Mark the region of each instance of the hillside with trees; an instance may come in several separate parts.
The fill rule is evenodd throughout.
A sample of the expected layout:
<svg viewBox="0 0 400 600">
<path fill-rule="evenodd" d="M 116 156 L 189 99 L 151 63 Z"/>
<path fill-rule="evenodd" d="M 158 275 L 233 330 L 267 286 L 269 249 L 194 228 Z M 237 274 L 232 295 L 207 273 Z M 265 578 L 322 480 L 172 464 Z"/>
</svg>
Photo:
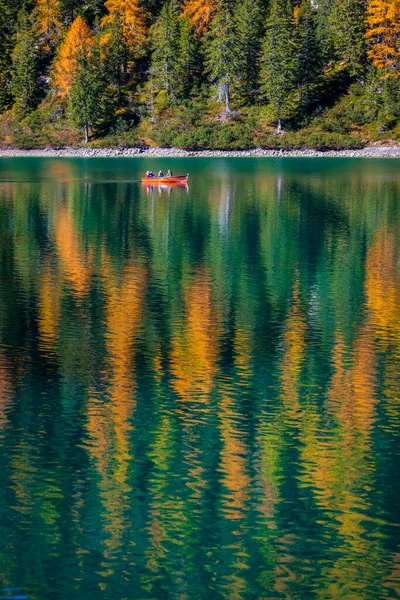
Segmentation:
<svg viewBox="0 0 400 600">
<path fill-rule="evenodd" d="M 87 143 L 99 146 L 126 146 L 149 145 L 195 148 L 300 147 L 304 146 L 345 148 L 378 141 L 400 141 L 400 0 L 84 0 L 0 0 L 0 144 L 22 146 L 66 145 Z"/>
</svg>

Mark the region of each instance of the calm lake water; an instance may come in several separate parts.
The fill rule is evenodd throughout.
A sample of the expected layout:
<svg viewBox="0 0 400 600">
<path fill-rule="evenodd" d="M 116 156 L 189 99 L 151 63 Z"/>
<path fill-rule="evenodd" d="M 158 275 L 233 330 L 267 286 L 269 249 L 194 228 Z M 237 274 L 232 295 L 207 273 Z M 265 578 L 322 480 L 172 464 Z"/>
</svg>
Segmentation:
<svg viewBox="0 0 400 600">
<path fill-rule="evenodd" d="M 308 600 L 400 598 L 400 160 L 354 159 L 101 159 L 30 159 L 0 159 L 0 581 L 4 595 L 23 595 L 31 600 L 268 599 Z M 171 168 L 175 174 L 190 172 L 189 189 L 147 189 L 136 181 L 146 169 Z"/>
</svg>

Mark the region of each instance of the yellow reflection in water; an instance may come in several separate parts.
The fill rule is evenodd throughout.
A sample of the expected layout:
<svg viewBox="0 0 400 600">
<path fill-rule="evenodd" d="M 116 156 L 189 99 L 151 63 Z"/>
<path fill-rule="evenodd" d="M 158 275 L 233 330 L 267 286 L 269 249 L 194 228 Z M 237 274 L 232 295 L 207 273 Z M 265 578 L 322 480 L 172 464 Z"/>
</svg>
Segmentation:
<svg viewBox="0 0 400 600">
<path fill-rule="evenodd" d="M 180 399 L 201 402 L 207 402 L 214 385 L 214 379 L 217 371 L 219 326 L 212 306 L 211 287 L 211 280 L 205 271 L 201 269 L 190 279 L 183 294 L 184 306 L 184 321 L 173 332 L 171 358 L 171 370 L 174 377 L 173 386 Z"/>
<path fill-rule="evenodd" d="M 60 262 L 60 268 L 66 280 L 70 283 L 72 290 L 77 297 L 81 298 L 87 294 L 89 290 L 89 285 L 92 274 L 91 261 L 82 249 L 80 244 L 73 217 L 68 208 L 64 206 L 59 209 L 54 225 L 54 234 L 56 247 Z"/>
</svg>

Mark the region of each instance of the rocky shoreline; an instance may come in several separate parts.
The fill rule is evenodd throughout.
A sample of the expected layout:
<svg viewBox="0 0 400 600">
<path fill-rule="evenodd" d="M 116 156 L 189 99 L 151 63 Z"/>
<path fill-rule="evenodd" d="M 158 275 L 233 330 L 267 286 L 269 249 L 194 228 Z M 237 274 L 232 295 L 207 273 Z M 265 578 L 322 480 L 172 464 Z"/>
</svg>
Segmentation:
<svg viewBox="0 0 400 600">
<path fill-rule="evenodd" d="M 68 147 L 58 148 L 53 147 L 38 149 L 23 149 L 8 147 L 0 148 L 0 157 L 50 157 L 73 158 L 97 158 L 128 157 L 175 158 L 198 157 L 208 158 L 221 157 L 229 158 L 234 157 L 308 157 L 312 158 L 319 157 L 376 158 L 400 158 L 400 146 L 381 146 L 377 145 L 360 149 L 338 150 L 328 150 L 324 151 L 311 149 L 283 150 L 275 150 L 259 148 L 238 151 L 224 150 L 211 150 L 193 151 L 176 148 L 83 148 Z"/>
</svg>

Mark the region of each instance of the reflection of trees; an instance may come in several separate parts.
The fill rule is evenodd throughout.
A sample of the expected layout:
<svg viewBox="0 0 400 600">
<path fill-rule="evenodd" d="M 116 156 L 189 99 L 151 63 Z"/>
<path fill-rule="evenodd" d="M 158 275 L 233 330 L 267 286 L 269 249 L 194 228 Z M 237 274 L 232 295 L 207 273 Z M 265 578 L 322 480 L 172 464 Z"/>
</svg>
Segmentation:
<svg viewBox="0 0 400 600">
<path fill-rule="evenodd" d="M 283 170 L 277 183 L 275 172 L 262 171 L 231 186 L 229 180 L 196 190 L 196 195 L 146 196 L 127 184 L 38 186 L 35 190 L 23 183 L 0 190 L 0 283 L 10 291 L 0 296 L 0 442 L 7 490 L 3 505 L 13 507 L 13 530 L 6 534 L 7 551 L 17 566 L 20 541 L 27 531 L 43 532 L 39 539 L 27 537 L 21 555 L 40 547 L 39 567 L 30 562 L 26 575 L 46 586 L 46 556 L 74 552 L 60 600 L 94 588 L 100 599 L 115 600 L 124 597 L 206 597 L 209 590 L 217 597 L 316 597 L 379 598 L 384 586 L 398 594 L 399 576 L 396 532 L 386 522 L 394 519 L 398 488 L 395 478 L 398 453 L 399 322 L 398 221 L 395 186 L 353 176 L 308 178 L 292 177 Z M 72 515 L 68 527 L 62 523 L 65 514 Z"/>
</svg>

